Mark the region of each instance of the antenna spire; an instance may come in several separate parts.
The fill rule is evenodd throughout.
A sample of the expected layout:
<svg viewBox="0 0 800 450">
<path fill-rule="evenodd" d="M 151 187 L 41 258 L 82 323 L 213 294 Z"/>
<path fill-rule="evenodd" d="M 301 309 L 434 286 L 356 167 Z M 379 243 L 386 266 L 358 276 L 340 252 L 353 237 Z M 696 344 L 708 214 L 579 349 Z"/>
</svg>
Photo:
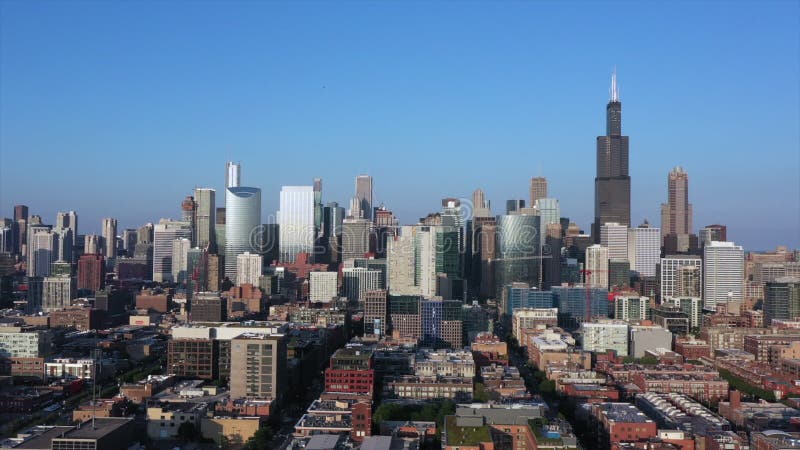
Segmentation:
<svg viewBox="0 0 800 450">
<path fill-rule="evenodd" d="M 616 65 L 612 74 L 611 85 L 611 101 L 614 102 L 619 102 L 619 92 L 617 84 L 616 69 Z"/>
</svg>

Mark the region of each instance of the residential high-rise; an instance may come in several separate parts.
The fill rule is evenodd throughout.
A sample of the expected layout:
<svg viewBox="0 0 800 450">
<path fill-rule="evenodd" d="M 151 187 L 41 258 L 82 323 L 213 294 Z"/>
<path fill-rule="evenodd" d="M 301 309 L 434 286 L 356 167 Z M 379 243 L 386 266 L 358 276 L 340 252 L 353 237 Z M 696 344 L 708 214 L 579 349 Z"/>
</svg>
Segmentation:
<svg viewBox="0 0 800 450">
<path fill-rule="evenodd" d="M 548 190 L 547 179 L 544 177 L 532 177 L 530 181 L 530 205 L 535 205 L 538 199 L 547 198 Z"/>
<path fill-rule="evenodd" d="M 662 237 L 672 234 L 675 235 L 687 235 L 692 233 L 692 206 L 689 202 L 688 195 L 688 185 L 689 177 L 685 170 L 681 167 L 677 166 L 668 174 L 668 202 L 661 205 L 661 231 Z"/>
<path fill-rule="evenodd" d="M 660 261 L 661 247 L 661 235 L 659 229 L 651 227 L 646 221 L 643 224 L 635 228 L 628 229 L 628 254 L 627 258 L 630 264 L 630 269 L 637 273 L 639 276 L 652 277 L 656 276 L 656 267 Z"/>
<path fill-rule="evenodd" d="M 383 289 L 381 281 L 381 271 L 377 270 L 372 270 L 360 267 L 354 268 L 345 268 L 342 270 L 343 286 L 343 295 L 347 297 L 349 301 L 354 303 L 363 301 L 365 292 Z"/>
<path fill-rule="evenodd" d="M 162 219 L 159 223 L 154 226 L 153 261 L 153 281 L 160 282 L 173 282 L 172 264 L 173 250 L 173 242 L 177 239 L 182 238 L 191 239 L 191 227 L 185 222 L 166 219 Z"/>
<path fill-rule="evenodd" d="M 232 376 L 230 382 L 231 387 L 230 394 L 232 400 L 241 398 L 275 400 L 277 404 L 281 403 L 286 391 L 286 340 L 284 335 L 275 334 L 271 335 L 257 334 L 250 333 L 231 339 L 230 361 L 232 374 L 240 374 L 240 376 Z"/>
<path fill-rule="evenodd" d="M 586 278 L 587 284 L 591 287 L 608 288 L 608 272 L 609 250 L 607 247 L 597 244 L 589 246 L 586 250 Z"/>
<path fill-rule="evenodd" d="M 732 242 L 713 241 L 704 247 L 703 266 L 703 292 L 704 308 L 709 310 L 716 311 L 717 305 L 744 301 L 744 251 L 741 246 L 737 246 Z"/>
<path fill-rule="evenodd" d="M 280 193 L 280 209 L 278 213 L 280 257 L 280 262 L 295 262 L 297 253 L 313 253 L 315 233 L 314 220 L 314 195 L 313 186 L 283 186 Z"/>
<path fill-rule="evenodd" d="M 699 291 L 695 294 L 682 293 L 682 289 L 679 287 L 683 267 L 696 267 L 697 272 L 696 276 L 702 278 L 702 270 L 703 260 L 698 256 L 689 255 L 685 256 L 672 255 L 668 255 L 664 258 L 661 258 L 659 278 L 660 283 L 660 299 L 662 302 L 670 298 L 686 295 L 691 296 L 695 295 L 699 296 Z"/>
<path fill-rule="evenodd" d="M 495 238 L 495 247 L 496 257 L 492 262 L 494 266 L 495 284 L 494 295 L 500 296 L 505 286 L 514 282 L 523 282 L 533 287 L 540 287 L 541 260 L 540 237 L 540 217 L 537 215 L 518 213 L 516 214 L 498 216 Z"/>
<path fill-rule="evenodd" d="M 194 198 L 196 203 L 195 220 L 194 228 L 195 228 L 196 241 L 195 245 L 200 248 L 209 250 L 216 251 L 216 242 L 215 229 L 216 219 L 215 190 L 210 188 L 195 188 L 194 193 Z"/>
<path fill-rule="evenodd" d="M 365 219 L 344 219 L 342 225 L 341 248 L 343 262 L 354 258 L 361 258 L 370 252 L 370 238 L 372 227 L 372 221 Z"/>
<path fill-rule="evenodd" d="M 258 187 L 226 187 L 225 218 L 225 276 L 232 281 L 237 280 L 237 256 L 248 251 L 256 254 L 261 250 L 260 246 L 261 234 L 260 230 L 261 218 L 261 191 Z"/>
<path fill-rule="evenodd" d="M 608 277 L 609 289 L 620 288 L 630 288 L 630 284 L 631 277 L 630 275 L 631 265 L 629 261 L 625 259 L 609 259 L 608 264 Z"/>
<path fill-rule="evenodd" d="M 42 306 L 42 311 L 49 312 L 66 308 L 71 305 L 71 299 L 76 298 L 76 278 L 69 275 L 63 276 L 53 276 L 45 277 L 43 281 Z"/>
<path fill-rule="evenodd" d="M 369 291 L 365 293 L 364 300 L 364 334 L 373 334 L 379 337 L 385 336 L 387 328 L 387 290 L 378 290 L 376 291 Z"/>
<path fill-rule="evenodd" d="M 330 303 L 337 297 L 338 291 L 338 272 L 328 272 L 314 271 L 309 274 L 309 300 L 314 303 Z"/>
<path fill-rule="evenodd" d="M 241 164 L 232 162 L 228 161 L 230 162 L 226 162 L 226 179 L 225 186 L 227 190 L 227 188 L 238 187 L 240 186 L 241 172 Z"/>
<path fill-rule="evenodd" d="M 419 294 L 419 290 L 415 284 L 414 232 L 415 227 L 409 226 L 401 226 L 396 235 L 387 242 L 387 276 L 389 293 L 394 296 L 405 295 L 414 295 Z"/>
<path fill-rule="evenodd" d="M 98 291 L 103 287 L 105 278 L 105 263 L 103 255 L 93 254 L 85 254 L 80 257 L 78 261 L 77 276 L 77 289 L 82 290 L 88 290 L 92 292 Z"/>
<path fill-rule="evenodd" d="M 57 258 L 58 235 L 52 231 L 50 225 L 30 225 L 27 232 L 28 239 L 27 248 L 27 277 L 45 277 L 50 275 L 51 265 Z"/>
<path fill-rule="evenodd" d="M 628 226 L 613 222 L 603 224 L 600 228 L 600 244 L 608 248 L 609 259 L 626 259 L 629 257 L 628 250 Z"/>
<path fill-rule="evenodd" d="M 373 220 L 373 178 L 368 175 L 360 175 L 356 177 L 355 186 L 355 198 L 358 200 L 363 219 Z"/>
<path fill-rule="evenodd" d="M 561 284 L 561 268 L 562 228 L 559 223 L 549 223 L 544 231 L 545 240 L 542 249 L 542 283 L 543 289 L 548 289 L 552 286 Z"/>
<path fill-rule="evenodd" d="M 258 286 L 260 277 L 262 276 L 263 264 L 262 257 L 257 254 L 252 254 L 249 252 L 245 252 L 245 253 L 237 255 L 237 272 L 236 285 L 240 286 L 244 284 L 250 284 L 254 286 Z"/>
<path fill-rule="evenodd" d="M 117 220 L 113 218 L 104 218 L 102 221 L 102 234 L 104 241 L 104 249 L 103 253 L 106 259 L 115 258 L 116 256 L 116 248 L 117 226 Z"/>
<path fill-rule="evenodd" d="M 800 315 L 800 278 L 796 277 L 781 277 L 773 281 L 767 282 L 765 287 L 764 312 L 764 325 L 769 326 L 774 319 L 796 320 Z"/>
<path fill-rule="evenodd" d="M 171 271 L 172 281 L 181 285 L 185 285 L 188 280 L 188 255 L 189 251 L 192 247 L 190 238 L 177 238 L 172 243 L 172 248 Z"/>
<path fill-rule="evenodd" d="M 611 98 L 606 107 L 606 136 L 597 136 L 597 174 L 595 180 L 595 217 L 592 233 L 596 242 L 600 242 L 600 228 L 603 224 L 611 222 L 618 223 L 626 227 L 630 225 L 630 208 L 631 180 L 629 174 L 629 137 L 621 135 L 621 106 L 615 71 L 612 77 Z"/>
</svg>

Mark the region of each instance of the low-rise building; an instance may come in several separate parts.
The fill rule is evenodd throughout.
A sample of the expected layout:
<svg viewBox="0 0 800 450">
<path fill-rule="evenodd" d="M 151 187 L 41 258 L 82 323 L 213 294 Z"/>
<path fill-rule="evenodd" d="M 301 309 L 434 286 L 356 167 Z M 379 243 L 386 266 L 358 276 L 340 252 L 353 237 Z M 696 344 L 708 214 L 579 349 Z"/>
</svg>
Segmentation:
<svg viewBox="0 0 800 450">
<path fill-rule="evenodd" d="M 610 444 L 622 442 L 632 442 L 651 439 L 657 436 L 657 424 L 632 404 L 607 402 L 592 404 L 591 409 L 592 416 L 599 425 L 604 437 L 604 441 Z"/>
<path fill-rule="evenodd" d="M 211 417 L 202 417 L 200 423 L 200 432 L 203 438 L 211 439 L 217 444 L 221 446 L 224 440 L 230 443 L 245 443 L 255 435 L 262 423 L 262 419 L 258 417 L 239 416 L 235 417 L 221 416 L 215 416 Z"/>
<path fill-rule="evenodd" d="M 471 401 L 473 394 L 473 378 L 453 377 L 422 377 L 407 375 L 405 376 L 392 376 L 384 378 L 383 388 L 384 396 L 391 398 L 413 399 L 420 400 L 443 399 L 452 399 L 458 401 Z"/>
<path fill-rule="evenodd" d="M 168 439 L 177 437 L 180 426 L 184 423 L 190 423 L 199 429 L 200 427 L 200 419 L 205 416 L 209 406 L 205 403 L 181 402 L 161 402 L 147 407 L 147 433 L 150 438 L 155 439 Z"/>
</svg>

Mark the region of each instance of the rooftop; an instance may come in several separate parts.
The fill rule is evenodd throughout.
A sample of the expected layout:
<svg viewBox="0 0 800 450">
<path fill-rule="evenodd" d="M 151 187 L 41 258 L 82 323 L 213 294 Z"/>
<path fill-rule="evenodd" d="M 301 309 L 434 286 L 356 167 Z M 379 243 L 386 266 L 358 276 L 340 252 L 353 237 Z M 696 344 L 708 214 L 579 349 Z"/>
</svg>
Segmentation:
<svg viewBox="0 0 800 450">
<path fill-rule="evenodd" d="M 653 422 L 646 415 L 633 405 L 625 403 L 602 403 L 597 406 L 601 411 L 601 413 L 607 417 L 609 421 L 625 423 L 644 423 Z"/>
<path fill-rule="evenodd" d="M 447 416 L 445 420 L 446 440 L 445 444 L 449 446 L 473 446 L 483 442 L 492 442 L 491 436 L 489 431 L 488 426 L 474 427 L 460 427 L 456 425 L 456 420 L 455 416 Z"/>
<path fill-rule="evenodd" d="M 111 433 L 124 426 L 133 422 L 133 418 L 95 418 L 94 421 L 90 419 L 80 424 L 73 430 L 66 433 L 63 437 L 65 439 L 98 439 Z"/>
</svg>

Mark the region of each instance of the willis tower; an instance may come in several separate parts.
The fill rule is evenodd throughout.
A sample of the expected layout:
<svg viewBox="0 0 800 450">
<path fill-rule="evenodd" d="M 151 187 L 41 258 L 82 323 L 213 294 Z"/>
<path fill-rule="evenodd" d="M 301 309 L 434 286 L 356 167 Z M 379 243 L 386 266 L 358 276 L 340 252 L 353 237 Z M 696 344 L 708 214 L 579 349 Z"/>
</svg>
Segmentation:
<svg viewBox="0 0 800 450">
<path fill-rule="evenodd" d="M 606 108 L 607 122 L 606 136 L 597 136 L 597 172 L 595 180 L 595 216 L 592 232 L 595 243 L 600 241 L 600 228 L 604 223 L 614 222 L 630 227 L 630 201 L 631 183 L 629 173 L 629 137 L 621 135 L 621 105 L 616 78 L 616 71 L 612 74 L 611 98 Z"/>
</svg>

